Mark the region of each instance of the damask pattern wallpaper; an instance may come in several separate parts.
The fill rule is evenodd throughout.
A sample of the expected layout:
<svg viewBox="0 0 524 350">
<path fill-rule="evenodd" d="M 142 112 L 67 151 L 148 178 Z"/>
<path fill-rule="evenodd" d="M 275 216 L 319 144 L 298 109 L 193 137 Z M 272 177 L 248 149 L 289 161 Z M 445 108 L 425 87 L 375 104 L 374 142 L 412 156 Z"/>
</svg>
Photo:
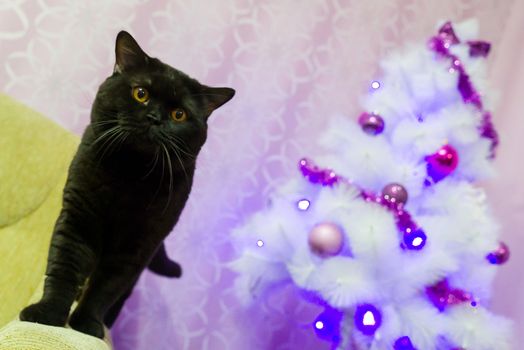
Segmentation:
<svg viewBox="0 0 524 350">
<path fill-rule="evenodd" d="M 367 92 L 370 81 L 379 74 L 378 60 L 397 46 L 415 40 L 424 40 L 433 33 L 438 21 L 448 19 L 456 21 L 476 16 L 480 21 L 482 37 L 495 43 L 491 63 L 505 53 L 496 49 L 520 0 L 422 0 L 372 0 L 368 1 L 320 0 L 277 0 L 271 1 L 237 0 L 194 1 L 180 0 L 90 0 L 0 0 L 0 90 L 28 104 L 79 135 L 89 122 L 89 110 L 98 86 L 112 72 L 114 61 L 114 41 L 118 30 L 126 29 L 134 35 L 144 50 L 209 85 L 235 87 L 236 97 L 212 116 L 209 139 L 200 157 L 192 195 L 179 223 L 167 241 L 168 253 L 183 264 L 184 274 L 182 280 L 168 280 L 145 271 L 112 332 L 117 350 L 146 349 L 201 349 L 205 350 L 238 349 L 329 349 L 328 344 L 317 340 L 309 325 L 319 310 L 301 301 L 296 291 L 289 288 L 276 291 L 264 304 L 246 309 L 236 299 L 232 283 L 234 276 L 227 266 L 234 255 L 228 232 L 264 204 L 267 194 L 296 170 L 296 163 L 301 156 L 318 154 L 314 139 L 332 116 L 342 113 L 353 119 L 360 112 L 359 96 Z M 509 305 L 496 304 L 500 312 L 509 316 Z"/>
</svg>

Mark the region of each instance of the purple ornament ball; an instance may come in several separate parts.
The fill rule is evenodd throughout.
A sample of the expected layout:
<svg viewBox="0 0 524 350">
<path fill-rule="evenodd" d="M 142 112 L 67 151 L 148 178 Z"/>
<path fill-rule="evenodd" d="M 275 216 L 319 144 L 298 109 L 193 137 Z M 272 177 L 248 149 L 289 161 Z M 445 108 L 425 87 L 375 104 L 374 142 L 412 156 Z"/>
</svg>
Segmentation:
<svg viewBox="0 0 524 350">
<path fill-rule="evenodd" d="M 331 223 L 320 223 L 313 227 L 313 228 L 309 233 L 308 242 L 311 249 L 314 253 L 322 257 L 336 256 L 342 249 L 344 241 L 344 234 L 342 230 L 338 225 Z"/>
<path fill-rule="evenodd" d="M 358 121 L 362 128 L 364 132 L 370 135 L 377 135 L 383 132 L 385 124 L 383 118 L 377 114 L 373 114 L 365 112 L 359 116 Z"/>
<path fill-rule="evenodd" d="M 409 337 L 408 336 L 404 336 L 397 339 L 394 344 L 394 350 L 416 350 L 416 349 L 413 345 Z"/>
<path fill-rule="evenodd" d="M 496 264 L 498 265 L 506 263 L 509 259 L 510 255 L 510 251 L 508 246 L 503 242 L 500 242 L 498 248 L 494 251 L 490 253 L 486 256 L 486 259 L 492 264 Z"/>
<path fill-rule="evenodd" d="M 381 326 L 382 318 L 381 312 L 372 304 L 361 304 L 356 308 L 354 316 L 354 321 L 355 327 L 365 335 L 373 335 L 380 326 Z"/>
<path fill-rule="evenodd" d="M 428 175 L 432 178 L 434 182 L 437 182 L 448 176 L 457 168 L 459 160 L 458 154 L 455 148 L 448 144 L 446 144 L 440 148 L 437 152 L 432 155 L 426 157 Z"/>
<path fill-rule="evenodd" d="M 392 205 L 405 205 L 408 199 L 408 193 L 406 189 L 401 185 L 396 183 L 392 183 L 385 186 L 382 190 L 382 196 L 384 200 L 388 203 Z"/>
</svg>

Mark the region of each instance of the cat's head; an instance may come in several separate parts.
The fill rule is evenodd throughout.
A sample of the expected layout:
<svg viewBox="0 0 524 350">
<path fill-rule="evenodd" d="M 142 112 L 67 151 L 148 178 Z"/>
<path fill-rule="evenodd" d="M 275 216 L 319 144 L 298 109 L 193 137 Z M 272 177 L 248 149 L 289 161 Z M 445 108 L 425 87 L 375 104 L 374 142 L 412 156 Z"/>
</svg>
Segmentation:
<svg viewBox="0 0 524 350">
<path fill-rule="evenodd" d="M 208 118 L 213 111 L 231 99 L 235 93 L 233 89 L 225 87 L 211 87 L 201 84 L 180 71 L 146 54 L 129 33 L 122 31 L 117 36 L 115 49 L 116 57 L 114 72 L 99 88 L 91 114 L 91 124 L 97 138 L 101 143 L 105 141 L 149 153 L 161 151 L 165 148 L 172 153 L 178 152 L 178 156 L 184 158 L 189 155 L 196 156 L 206 139 Z"/>
</svg>

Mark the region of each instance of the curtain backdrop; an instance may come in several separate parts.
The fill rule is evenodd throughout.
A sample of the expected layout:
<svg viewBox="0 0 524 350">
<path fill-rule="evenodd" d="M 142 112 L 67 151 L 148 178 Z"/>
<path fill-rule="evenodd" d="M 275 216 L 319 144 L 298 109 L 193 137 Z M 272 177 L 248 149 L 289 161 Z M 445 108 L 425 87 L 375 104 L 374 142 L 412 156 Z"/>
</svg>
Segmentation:
<svg viewBox="0 0 524 350">
<path fill-rule="evenodd" d="M 387 53 L 406 42 L 426 40 L 434 32 L 437 20 L 457 21 L 476 16 L 481 24 L 481 36 L 494 44 L 489 62 L 492 81 L 500 94 L 494 116 L 502 141 L 496 166 L 501 176 L 486 183 L 491 204 L 501 223 L 503 239 L 512 247 L 512 259 L 501 268 L 494 287 L 493 307 L 498 312 L 515 320 L 520 343 L 524 343 L 524 280 L 521 267 L 524 263 L 524 166 L 522 160 L 524 121 L 522 103 L 524 92 L 524 0 L 363 0 L 277 0 L 273 1 L 235 0 L 198 1 L 106 0 L 0 0 L 0 90 L 30 105 L 79 135 L 89 122 L 89 110 L 98 86 L 112 71 L 114 60 L 114 39 L 119 30 L 126 29 L 135 36 L 146 52 L 171 64 L 207 84 L 233 86 L 237 91 L 235 98 L 211 117 L 209 140 L 200 156 L 193 192 L 180 221 L 166 242 L 170 255 L 182 263 L 185 273 L 181 280 L 169 280 L 145 272 L 112 331 L 117 350 L 180 349 L 210 350 L 233 349 L 329 349 L 328 344 L 317 340 L 310 326 L 319 309 L 300 301 L 294 289 L 278 289 L 266 303 L 247 310 L 239 305 L 232 287 L 233 275 L 226 266 L 233 256 L 229 235 L 230 230 L 263 205 L 268 193 L 296 172 L 296 162 L 302 156 L 319 154 L 314 140 L 333 114 L 342 113 L 353 119 L 360 113 L 359 97 L 367 91 L 370 81 L 380 74 L 378 62 Z"/>
</svg>

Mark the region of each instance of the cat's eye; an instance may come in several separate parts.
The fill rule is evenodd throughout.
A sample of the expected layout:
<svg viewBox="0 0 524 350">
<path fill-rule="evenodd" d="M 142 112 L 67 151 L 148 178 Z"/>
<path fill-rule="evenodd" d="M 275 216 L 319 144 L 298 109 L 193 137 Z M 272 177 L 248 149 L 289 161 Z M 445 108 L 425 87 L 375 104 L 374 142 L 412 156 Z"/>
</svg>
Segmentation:
<svg viewBox="0 0 524 350">
<path fill-rule="evenodd" d="M 140 87 L 134 87 L 132 91 L 132 95 L 135 100 L 141 103 L 146 103 L 149 99 L 149 93 L 146 88 Z"/>
<path fill-rule="evenodd" d="M 171 112 L 171 116 L 174 121 L 178 122 L 182 122 L 186 120 L 187 119 L 187 115 L 185 111 L 184 110 L 180 108 L 176 108 Z"/>
</svg>

